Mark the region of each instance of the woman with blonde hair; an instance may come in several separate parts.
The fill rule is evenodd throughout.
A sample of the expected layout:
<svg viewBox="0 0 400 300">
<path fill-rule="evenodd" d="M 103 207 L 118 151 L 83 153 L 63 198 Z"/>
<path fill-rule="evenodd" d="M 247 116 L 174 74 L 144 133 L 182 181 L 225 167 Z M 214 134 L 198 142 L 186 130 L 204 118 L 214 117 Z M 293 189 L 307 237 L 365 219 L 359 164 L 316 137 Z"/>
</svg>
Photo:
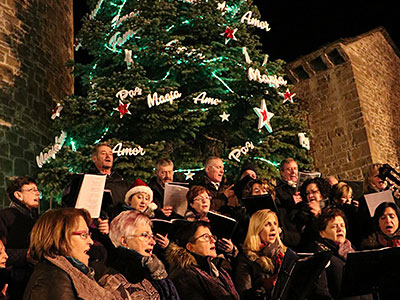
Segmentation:
<svg viewBox="0 0 400 300">
<path fill-rule="evenodd" d="M 387 182 L 383 180 L 379 177 L 379 168 L 383 166 L 383 164 L 381 163 L 374 163 L 369 166 L 366 173 L 365 173 L 363 186 L 363 190 L 364 194 L 374 193 L 377 192 L 384 191 L 387 187 Z"/>
<path fill-rule="evenodd" d="M 280 238 L 281 229 L 279 227 L 277 215 L 271 210 L 265 209 L 258 211 L 251 216 L 248 229 L 248 232 L 243 245 L 243 252 L 238 259 L 234 277 L 235 281 L 235 285 L 240 295 L 242 300 L 251 299 L 268 299 L 275 283 L 278 271 L 287 248 L 282 242 Z"/>
</svg>

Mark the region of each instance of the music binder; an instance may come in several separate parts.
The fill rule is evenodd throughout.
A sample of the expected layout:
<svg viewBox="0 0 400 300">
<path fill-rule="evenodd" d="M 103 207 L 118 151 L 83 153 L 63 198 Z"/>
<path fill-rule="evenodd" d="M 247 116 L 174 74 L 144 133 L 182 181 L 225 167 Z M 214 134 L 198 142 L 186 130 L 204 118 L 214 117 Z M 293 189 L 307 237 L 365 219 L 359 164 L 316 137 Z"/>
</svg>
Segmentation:
<svg viewBox="0 0 400 300">
<path fill-rule="evenodd" d="M 253 180 L 253 178 L 249 175 L 247 175 L 245 176 L 237 182 L 235 184 L 233 188 L 232 188 L 235 193 L 235 194 L 240 200 L 242 197 L 242 193 L 244 189 L 251 180 Z"/>
<path fill-rule="evenodd" d="M 174 219 L 170 220 L 158 219 L 151 219 L 152 223 L 152 228 L 153 234 L 157 234 L 158 233 L 164 236 L 171 233 L 172 232 L 184 223 L 190 222 L 190 221 L 183 219 Z"/>
<path fill-rule="evenodd" d="M 331 252 L 327 251 L 303 254 L 297 254 L 288 248 L 286 252 L 280 268 L 278 274 L 277 280 L 272 292 L 271 300 L 303 300 L 307 298 L 312 291 L 315 282 L 323 271 L 332 256 Z"/>
<path fill-rule="evenodd" d="M 266 195 L 261 195 L 244 197 L 242 198 L 242 202 L 250 218 L 256 211 L 264 209 L 269 209 L 276 213 L 278 220 L 279 224 L 283 224 L 280 216 L 279 215 L 278 209 L 275 201 L 270 194 L 264 194 Z"/>
<path fill-rule="evenodd" d="M 210 223 L 211 229 L 212 234 L 216 235 L 219 239 L 225 238 L 230 240 L 235 230 L 237 225 L 237 221 L 233 218 L 210 211 L 207 213 L 207 217 Z"/>
<path fill-rule="evenodd" d="M 389 299 L 397 299 L 400 294 L 400 247 L 394 247 L 392 248 L 386 248 L 371 250 L 359 251 L 348 253 L 344 269 L 342 282 L 341 295 L 345 297 L 355 296 L 369 294 L 373 294 L 374 299 L 386 300 Z"/>
</svg>

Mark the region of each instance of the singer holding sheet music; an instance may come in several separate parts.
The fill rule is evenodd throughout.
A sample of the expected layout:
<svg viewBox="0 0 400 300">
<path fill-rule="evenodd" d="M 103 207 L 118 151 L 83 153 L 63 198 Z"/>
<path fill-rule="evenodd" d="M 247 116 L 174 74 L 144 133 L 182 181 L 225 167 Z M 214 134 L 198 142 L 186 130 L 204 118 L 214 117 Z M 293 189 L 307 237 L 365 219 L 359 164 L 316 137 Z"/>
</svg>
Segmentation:
<svg viewBox="0 0 400 300">
<path fill-rule="evenodd" d="M 280 238 L 281 229 L 279 227 L 277 215 L 271 210 L 265 209 L 258 211 L 251 216 L 249 224 L 248 231 L 243 247 L 243 253 L 239 254 L 234 276 L 235 285 L 240 295 L 242 300 L 252 299 L 269 299 L 273 287 L 277 277 L 278 271 L 287 248 L 282 242 Z"/>
<path fill-rule="evenodd" d="M 400 247 L 400 231 L 399 227 L 400 211 L 399 207 L 394 203 L 387 202 L 383 202 L 376 208 L 373 220 L 376 230 L 376 231 L 361 243 L 361 249 L 377 249 L 385 247 Z"/>
</svg>

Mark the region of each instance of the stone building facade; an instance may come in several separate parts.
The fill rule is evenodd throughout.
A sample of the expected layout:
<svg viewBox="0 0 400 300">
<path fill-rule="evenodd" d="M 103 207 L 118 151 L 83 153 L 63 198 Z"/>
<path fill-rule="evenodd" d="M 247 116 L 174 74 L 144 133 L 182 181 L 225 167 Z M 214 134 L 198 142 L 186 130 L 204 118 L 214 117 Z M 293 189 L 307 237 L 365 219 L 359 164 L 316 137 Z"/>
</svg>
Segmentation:
<svg viewBox="0 0 400 300">
<path fill-rule="evenodd" d="M 65 65 L 66 61 L 73 58 L 73 0 L 60 1 L 36 0 L 29 1 L 21 0 L 0 1 L 0 150 L 0 207 L 6 203 L 6 184 L 8 176 L 33 175 L 38 171 L 34 157 L 41 152 L 43 148 L 54 142 L 55 133 L 49 131 L 51 123 L 51 112 L 58 100 L 73 92 L 73 79 Z"/>
<path fill-rule="evenodd" d="M 378 28 L 354 38 L 339 40 L 297 60 L 288 64 L 288 75 L 294 85 L 294 91 L 298 100 L 308 113 L 308 122 L 313 134 L 311 138 L 311 151 L 316 169 L 326 175 L 335 175 L 347 180 L 362 180 L 364 171 L 369 164 L 379 162 L 388 163 L 394 166 L 399 166 L 400 134 L 400 53 L 387 33 L 384 28 Z"/>
</svg>

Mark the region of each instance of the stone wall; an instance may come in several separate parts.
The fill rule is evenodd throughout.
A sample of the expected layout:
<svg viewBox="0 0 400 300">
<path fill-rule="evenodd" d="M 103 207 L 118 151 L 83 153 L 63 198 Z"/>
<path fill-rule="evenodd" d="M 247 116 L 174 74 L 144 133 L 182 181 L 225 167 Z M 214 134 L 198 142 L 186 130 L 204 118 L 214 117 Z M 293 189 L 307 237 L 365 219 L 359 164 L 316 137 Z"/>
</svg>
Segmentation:
<svg viewBox="0 0 400 300">
<path fill-rule="evenodd" d="M 387 162 L 395 166 L 399 164 L 399 157 L 398 153 L 400 144 L 399 125 L 400 110 L 398 101 L 400 94 L 400 87 L 396 84 L 400 79 L 400 60 L 398 50 L 386 32 L 383 28 L 378 28 L 372 31 L 352 39 L 341 40 L 320 49 L 289 64 L 288 69 L 289 76 L 294 84 L 294 90 L 304 109 L 309 113 L 308 118 L 309 125 L 313 133 L 311 140 L 311 152 L 317 170 L 321 171 L 325 175 L 335 175 L 347 180 L 363 180 L 363 170 L 370 164 L 377 162 Z"/>
<path fill-rule="evenodd" d="M 17 0 L 0 0 L 0 148 L 0 206 L 7 204 L 5 189 L 8 176 L 33 175 L 37 172 L 35 156 L 41 152 L 44 147 L 54 142 L 55 133 L 49 131 L 51 123 L 51 110 L 55 107 L 57 100 L 73 92 L 73 79 L 65 65 L 67 60 L 73 58 L 73 13 L 72 0 L 35 0 L 31 1 Z"/>
</svg>

